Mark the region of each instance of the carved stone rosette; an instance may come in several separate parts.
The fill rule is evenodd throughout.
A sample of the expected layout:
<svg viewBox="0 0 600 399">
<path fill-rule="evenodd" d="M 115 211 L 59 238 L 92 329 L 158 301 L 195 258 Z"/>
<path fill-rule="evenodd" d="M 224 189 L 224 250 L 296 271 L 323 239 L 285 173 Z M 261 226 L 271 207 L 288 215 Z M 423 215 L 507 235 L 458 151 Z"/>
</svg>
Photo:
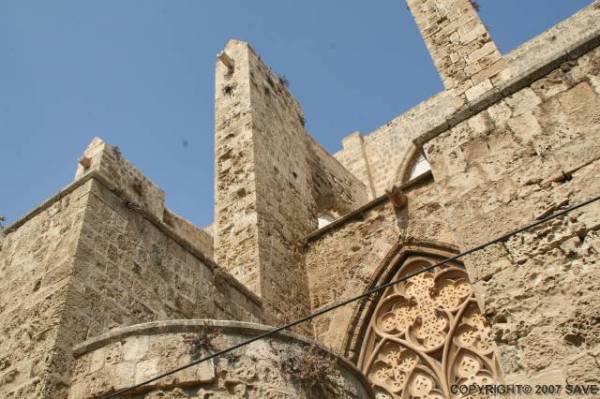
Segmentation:
<svg viewBox="0 0 600 399">
<path fill-rule="evenodd" d="M 490 384 L 501 380 L 501 374 L 491 330 L 485 318 L 479 310 L 466 272 L 459 264 L 443 266 L 416 276 L 389 288 L 384 292 L 371 317 L 361 352 L 360 365 L 375 390 L 377 399 L 416 398 L 453 398 L 450 387 L 456 384 Z M 436 263 L 436 259 L 412 256 L 408 258 L 393 278 L 393 280 Z"/>
</svg>

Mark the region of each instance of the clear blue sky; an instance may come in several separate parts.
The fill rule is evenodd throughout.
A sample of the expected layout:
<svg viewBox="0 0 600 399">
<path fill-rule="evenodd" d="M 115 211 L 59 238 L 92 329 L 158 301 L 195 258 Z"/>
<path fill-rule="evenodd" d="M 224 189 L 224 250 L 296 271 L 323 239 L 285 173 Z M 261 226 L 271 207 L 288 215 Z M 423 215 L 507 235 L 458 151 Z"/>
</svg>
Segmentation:
<svg viewBox="0 0 600 399">
<path fill-rule="evenodd" d="M 443 88 L 403 0 L 357 1 L 353 0 L 325 1 L 257 0 L 199 1 L 134 0 L 60 1 L 0 0 L 0 181 L 0 213 L 11 223 L 71 181 L 79 155 L 95 135 L 119 146 L 125 156 L 167 192 L 167 206 L 202 227 L 213 221 L 213 72 L 215 57 L 230 37 L 249 41 L 273 70 L 289 78 L 291 90 L 304 106 L 308 129 L 331 153 L 339 149 L 341 138 L 355 129 L 367 133 Z M 587 4 L 592 0 L 479 0 L 483 19 L 504 54 Z"/>
</svg>

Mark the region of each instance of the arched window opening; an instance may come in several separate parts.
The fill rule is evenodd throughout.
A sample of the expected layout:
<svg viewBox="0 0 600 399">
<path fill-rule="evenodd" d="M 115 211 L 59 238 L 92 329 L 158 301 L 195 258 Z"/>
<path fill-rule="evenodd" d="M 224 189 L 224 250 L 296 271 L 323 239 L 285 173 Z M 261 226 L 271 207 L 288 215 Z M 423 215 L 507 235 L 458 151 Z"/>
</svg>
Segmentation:
<svg viewBox="0 0 600 399">
<path fill-rule="evenodd" d="M 425 174 L 431 170 L 431 167 L 421 148 L 411 144 L 407 150 L 400 165 L 399 165 L 394 178 L 394 182 L 402 184 Z"/>
<path fill-rule="evenodd" d="M 369 320 L 358 363 L 372 385 L 377 398 L 388 399 L 423 397 L 439 399 L 453 397 L 450 388 L 453 384 L 467 385 L 472 384 L 485 385 L 501 381 L 500 368 L 490 327 L 478 307 L 466 271 L 459 263 L 439 267 L 411 278 L 407 281 L 394 285 L 383 292 Z M 399 270 L 391 279 L 396 280 L 437 263 L 439 259 L 427 256 L 411 255 L 404 260 Z"/>
<path fill-rule="evenodd" d="M 429 163 L 423 154 L 419 154 L 419 156 L 414 160 L 409 173 L 408 180 L 415 178 L 431 170 L 430 164 Z"/>
<path fill-rule="evenodd" d="M 333 213 L 327 212 L 323 212 L 319 214 L 318 219 L 318 227 L 319 229 L 328 225 L 336 219 L 335 215 Z"/>
</svg>

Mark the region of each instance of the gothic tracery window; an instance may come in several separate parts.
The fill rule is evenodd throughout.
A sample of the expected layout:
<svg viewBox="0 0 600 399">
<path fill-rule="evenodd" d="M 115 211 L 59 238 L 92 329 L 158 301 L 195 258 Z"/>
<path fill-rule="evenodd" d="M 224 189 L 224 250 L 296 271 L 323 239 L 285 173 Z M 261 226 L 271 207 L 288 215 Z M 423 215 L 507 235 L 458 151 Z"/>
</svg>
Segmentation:
<svg viewBox="0 0 600 399">
<path fill-rule="evenodd" d="M 382 295 L 371 317 L 361 351 L 359 364 L 372 385 L 378 399 L 415 398 L 439 399 L 452 397 L 450 385 L 490 384 L 500 380 L 500 369 L 490 328 L 475 301 L 473 291 L 465 270 L 458 263 L 428 271 L 388 288 Z M 411 256 L 406 259 L 393 280 L 436 263 L 438 259 L 421 256 Z"/>
</svg>

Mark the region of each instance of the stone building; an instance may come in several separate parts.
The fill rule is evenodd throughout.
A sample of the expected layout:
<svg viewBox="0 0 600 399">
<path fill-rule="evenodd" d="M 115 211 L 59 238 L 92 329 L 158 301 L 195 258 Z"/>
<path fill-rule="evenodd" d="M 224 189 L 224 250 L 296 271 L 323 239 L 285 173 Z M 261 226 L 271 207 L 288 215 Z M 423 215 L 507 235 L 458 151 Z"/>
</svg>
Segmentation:
<svg viewBox="0 0 600 399">
<path fill-rule="evenodd" d="M 231 40 L 216 61 L 215 220 L 209 228 L 196 227 L 164 206 L 165 193 L 129 163 L 117 148 L 95 138 L 80 158 L 74 182 L 3 231 L 0 243 L 0 398 L 99 398 L 266 331 L 269 325 L 280 325 L 423 268 L 600 193 L 600 0 L 507 54 L 500 54 L 470 0 L 407 0 L 446 89 L 368 134 L 352 133 L 343 140 L 341 152 L 329 154 L 305 131 L 303 111 L 288 89 L 247 43 Z M 470 255 L 420 274 L 381 292 L 320 316 L 290 332 L 278 334 L 221 357 L 145 385 L 121 397 L 150 398 L 449 398 L 452 384 L 491 383 L 600 384 L 600 204 L 594 203 Z"/>
</svg>

